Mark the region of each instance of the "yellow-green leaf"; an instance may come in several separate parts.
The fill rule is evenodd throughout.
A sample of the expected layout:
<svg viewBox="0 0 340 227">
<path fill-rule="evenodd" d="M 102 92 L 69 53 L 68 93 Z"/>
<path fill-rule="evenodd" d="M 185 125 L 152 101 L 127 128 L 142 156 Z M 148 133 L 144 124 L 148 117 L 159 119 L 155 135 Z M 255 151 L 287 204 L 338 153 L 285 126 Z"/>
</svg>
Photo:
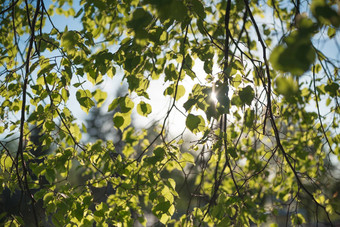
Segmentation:
<svg viewBox="0 0 340 227">
<path fill-rule="evenodd" d="M 146 117 L 147 116 L 152 112 L 152 108 L 150 104 L 146 103 L 143 101 L 141 101 L 137 106 L 137 113 L 141 115 L 142 116 Z"/>
</svg>

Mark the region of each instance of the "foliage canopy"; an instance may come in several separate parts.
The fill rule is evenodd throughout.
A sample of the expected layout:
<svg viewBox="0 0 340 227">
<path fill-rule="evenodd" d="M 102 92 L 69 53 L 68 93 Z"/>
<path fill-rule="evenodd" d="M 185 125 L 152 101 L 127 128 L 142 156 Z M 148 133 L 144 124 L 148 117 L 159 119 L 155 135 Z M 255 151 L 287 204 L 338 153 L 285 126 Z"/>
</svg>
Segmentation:
<svg viewBox="0 0 340 227">
<path fill-rule="evenodd" d="M 339 129 L 339 86 L 340 48 L 339 44 L 340 2 L 333 0 L 290 1 L 262 0 L 251 1 L 245 0 L 92 0 L 76 2 L 65 0 L 49 2 L 42 0 L 0 0 L 0 135 L 0 187 L 2 207 L 6 207 L 6 198 L 16 202 L 12 209 L 1 210 L 0 223 L 7 226 L 23 225 L 30 226 L 125 226 L 159 224 L 179 226 L 246 226 L 265 223 L 297 225 L 325 222 L 333 225 L 340 220 L 339 179 L 340 142 Z M 112 114 L 108 124 L 116 129 L 115 138 L 86 139 L 88 129 L 84 119 L 74 115 L 76 107 L 89 114 L 95 107 Z M 170 103 L 163 115 L 151 128 L 139 128 L 135 126 L 136 115 L 148 119 L 162 103 L 155 103 L 150 88 L 157 82 L 157 94 L 168 99 Z M 127 85 L 127 90 L 114 98 L 103 89 L 112 77 Z M 171 134 L 172 117 L 175 112 L 183 118 L 183 133 Z M 74 22 L 80 29 L 68 29 Z M 97 110 L 95 117 L 102 117 Z M 70 26 L 60 25 L 66 21 Z"/>
</svg>

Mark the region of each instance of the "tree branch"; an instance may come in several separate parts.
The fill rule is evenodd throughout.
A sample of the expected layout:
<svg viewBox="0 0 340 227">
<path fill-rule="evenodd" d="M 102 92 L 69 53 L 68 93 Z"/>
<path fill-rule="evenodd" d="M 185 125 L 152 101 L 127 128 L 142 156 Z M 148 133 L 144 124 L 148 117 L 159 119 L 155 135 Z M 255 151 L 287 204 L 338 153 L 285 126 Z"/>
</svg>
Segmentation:
<svg viewBox="0 0 340 227">
<path fill-rule="evenodd" d="M 27 174 L 28 170 L 25 162 L 23 152 L 24 154 L 24 144 L 23 146 L 24 134 L 25 115 L 26 105 L 26 100 L 28 81 L 29 76 L 30 72 L 30 65 L 31 53 L 33 49 L 33 46 L 35 38 L 35 28 L 37 17 L 39 13 L 40 4 L 41 0 L 37 0 L 36 6 L 36 10 L 32 21 L 32 24 L 29 19 L 29 15 L 28 14 L 28 20 L 29 24 L 31 23 L 30 27 L 31 29 L 31 33 L 25 64 L 26 64 L 25 69 L 25 73 L 24 82 L 22 88 L 22 96 L 23 94 L 22 101 L 21 113 L 20 132 L 19 141 L 16 159 L 16 160 L 18 164 L 19 154 L 20 156 L 23 170 L 25 189 L 27 193 L 28 193 L 31 200 L 32 204 L 31 204 L 35 222 L 35 226 L 39 226 L 38 220 L 35 208 L 35 200 L 30 190 L 28 183 Z M 29 14 L 28 9 L 28 6 L 27 9 L 27 13 Z M 27 1 L 24 2 L 27 4 Z"/>
</svg>

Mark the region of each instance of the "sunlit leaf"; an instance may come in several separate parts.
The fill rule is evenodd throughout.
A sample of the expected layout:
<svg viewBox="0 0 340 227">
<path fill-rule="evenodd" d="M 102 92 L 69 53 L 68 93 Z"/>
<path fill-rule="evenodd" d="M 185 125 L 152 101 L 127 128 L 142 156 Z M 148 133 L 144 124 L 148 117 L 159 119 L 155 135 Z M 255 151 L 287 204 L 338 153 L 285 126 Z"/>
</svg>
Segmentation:
<svg viewBox="0 0 340 227">
<path fill-rule="evenodd" d="M 191 131 L 194 133 L 196 133 L 203 129 L 202 127 L 206 126 L 205 125 L 204 119 L 199 115 L 197 116 L 193 114 L 189 114 L 186 119 L 186 127 Z"/>
<path fill-rule="evenodd" d="M 141 116 L 145 116 L 145 117 L 149 115 L 152 111 L 152 109 L 151 105 L 142 101 L 137 105 L 137 113 L 141 115 Z"/>
<path fill-rule="evenodd" d="M 171 85 L 167 88 L 165 89 L 164 94 L 164 95 L 168 95 L 172 97 L 174 97 L 176 94 L 176 101 L 178 100 L 185 95 L 185 87 L 182 85 L 178 85 L 177 88 L 175 84 L 173 84 Z"/>
<path fill-rule="evenodd" d="M 99 107 L 103 104 L 107 97 L 107 93 L 102 91 L 99 89 L 96 90 L 96 91 L 92 93 L 94 98 L 95 99 L 97 103 L 97 107 Z"/>
<path fill-rule="evenodd" d="M 130 125 L 131 121 L 131 117 L 128 115 L 123 115 L 122 113 L 118 112 L 114 115 L 113 119 L 114 125 L 117 129 L 123 130 Z"/>
<path fill-rule="evenodd" d="M 183 153 L 182 156 L 183 161 L 188 162 L 192 164 L 195 163 L 194 157 L 189 153 Z"/>
<path fill-rule="evenodd" d="M 283 95 L 290 101 L 294 101 L 296 96 L 298 93 L 299 89 L 297 84 L 292 77 L 285 77 L 281 76 L 280 78 L 279 76 L 275 82 L 276 86 L 275 88 L 278 93 Z"/>
</svg>

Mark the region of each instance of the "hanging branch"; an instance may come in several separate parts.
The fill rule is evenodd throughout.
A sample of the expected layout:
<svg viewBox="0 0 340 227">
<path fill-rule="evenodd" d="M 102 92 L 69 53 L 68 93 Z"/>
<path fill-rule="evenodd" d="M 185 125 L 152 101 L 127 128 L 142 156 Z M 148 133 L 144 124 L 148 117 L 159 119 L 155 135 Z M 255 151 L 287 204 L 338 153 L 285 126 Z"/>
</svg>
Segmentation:
<svg viewBox="0 0 340 227">
<path fill-rule="evenodd" d="M 330 218 L 329 214 L 326 209 L 326 207 L 318 202 L 313 195 L 303 184 L 298 174 L 290 160 L 288 155 L 283 146 L 281 143 L 281 141 L 278 128 L 277 127 L 272 110 L 271 101 L 271 77 L 270 73 L 269 64 L 266 55 L 266 46 L 261 36 L 259 29 L 250 9 L 249 5 L 248 0 L 244 0 L 247 9 L 256 32 L 259 41 L 262 47 L 263 53 L 263 57 L 266 69 L 268 93 L 267 94 L 267 114 L 269 114 L 269 118 L 275 135 L 275 139 L 278 147 L 281 151 L 284 157 L 284 158 L 295 177 L 299 186 L 300 187 L 309 195 L 316 205 L 322 207 L 327 216 L 327 218 L 331 225 L 333 226 L 333 224 Z"/>
<path fill-rule="evenodd" d="M 230 163 L 229 155 L 227 152 L 228 145 L 227 142 L 227 114 L 223 114 L 221 117 L 220 126 L 221 131 L 223 135 L 222 136 L 223 143 L 225 156 L 225 162 L 223 166 L 219 177 L 217 177 L 218 171 L 219 163 L 221 156 L 219 158 L 216 164 L 214 176 L 215 179 L 214 188 L 208 207 L 201 220 L 201 224 L 206 216 L 209 212 L 211 208 L 216 202 L 217 197 L 219 188 L 222 183 L 224 172 L 227 166 L 229 168 L 232 180 L 237 192 L 238 196 L 242 197 L 239 188 L 236 182 L 232 167 Z M 229 75 L 224 74 L 228 70 L 229 52 L 229 43 L 230 33 L 229 26 L 230 22 L 231 0 L 228 0 L 226 8 L 225 21 L 224 19 L 225 27 L 225 34 L 224 59 L 224 65 L 223 69 L 224 77 L 224 83 L 229 87 Z M 243 25 L 239 38 L 240 40 L 243 30 L 244 26 Z M 242 134 L 242 131 L 238 140 L 238 142 L 240 138 Z M 233 59 L 235 52 L 231 58 Z M 224 95 L 228 95 L 228 91 Z M 244 18 L 244 24 L 245 22 L 245 16 Z"/>
<path fill-rule="evenodd" d="M 27 9 L 28 24 L 30 25 L 31 32 L 28 49 L 25 64 L 25 74 L 24 81 L 22 87 L 22 103 L 21 112 L 20 131 L 18 148 L 16 158 L 16 162 L 17 164 L 20 155 L 23 171 L 24 181 L 24 185 L 26 193 L 28 193 L 32 203 L 31 205 L 33 213 L 36 226 L 39 226 L 38 219 L 35 208 L 35 200 L 32 193 L 30 191 L 27 178 L 28 168 L 24 159 L 24 147 L 23 143 L 24 139 L 24 129 L 25 119 L 26 101 L 28 81 L 30 72 L 30 60 L 32 55 L 31 53 L 33 49 L 33 45 L 35 40 L 35 27 L 39 11 L 41 0 L 37 0 L 36 9 L 32 22 L 30 22 L 28 8 Z M 25 2 L 26 6 L 28 4 L 26 0 Z"/>
</svg>

